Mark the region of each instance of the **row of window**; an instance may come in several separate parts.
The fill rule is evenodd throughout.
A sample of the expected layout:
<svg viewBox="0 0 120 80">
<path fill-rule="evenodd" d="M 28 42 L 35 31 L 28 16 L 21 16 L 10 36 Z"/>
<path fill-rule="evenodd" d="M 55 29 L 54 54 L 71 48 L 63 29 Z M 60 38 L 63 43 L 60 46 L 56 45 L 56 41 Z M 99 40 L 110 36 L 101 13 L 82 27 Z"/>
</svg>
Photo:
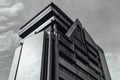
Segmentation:
<svg viewBox="0 0 120 80">
<path fill-rule="evenodd" d="M 76 59 L 74 56 L 75 60 L 73 63 L 71 59 L 72 58 L 65 57 L 65 54 L 64 56 L 65 53 L 63 53 L 59 52 L 59 57 L 63 58 L 63 59 L 73 66 L 77 69 L 84 74 L 88 75 L 89 74 L 91 73 L 87 72 L 91 69 L 87 69 L 88 67 L 87 68 L 88 64 L 88 63 L 85 62 L 84 59 L 80 58 L 80 56 L 76 55 Z M 93 75 L 92 78 L 94 75 L 95 74 L 98 76 L 98 73 L 97 75 L 95 70 L 91 70 L 94 72 L 94 74 L 91 75 Z M 81 68 L 85 68 L 84 69 L 86 68 L 86 71 Z M 79 62 L 75 62 L 77 60 Z M 67 54 L 68 53 L 66 53 L 66 54 Z M 95 79 L 96 79 L 96 78 L 95 77 Z"/>
<path fill-rule="evenodd" d="M 68 76 L 72 78 L 70 79 L 79 80 L 85 80 L 83 79 L 80 77 L 79 77 L 75 74 L 60 64 L 59 65 L 59 70 L 63 72 Z"/>
<path fill-rule="evenodd" d="M 60 57 L 61 56 L 72 65 L 74 65 L 75 62 L 76 64 L 76 59 L 83 63 L 85 65 L 89 68 L 89 61 L 93 63 L 95 66 L 99 68 L 99 66 L 101 66 L 99 59 L 98 61 L 99 57 L 98 52 L 95 51 L 97 50 L 95 50 L 90 46 L 88 46 L 84 44 L 82 38 L 83 40 L 83 37 L 80 32 L 80 29 L 77 28 L 75 31 L 75 35 L 72 37 L 76 38 L 74 40 L 74 42 L 72 42 L 67 39 L 65 39 L 66 36 L 63 37 L 63 38 L 64 40 L 59 41 L 59 45 L 61 46 L 58 46 L 62 48 L 59 53 Z M 94 69 L 89 69 L 92 71 L 97 75 L 100 76 L 101 73 L 95 70 L 94 67 L 90 66 Z M 97 80 L 95 77 L 88 74 L 90 76 L 88 77 L 94 78 L 91 80 Z M 79 68 L 78 66 L 78 70 L 80 70 Z M 61 35 L 63 36 L 63 34 Z M 72 49 L 71 47 L 72 45 Z"/>
<path fill-rule="evenodd" d="M 69 46 L 65 46 L 65 43 L 61 43 L 60 41 L 59 47 L 61 50 L 60 51 L 60 55 L 68 55 L 69 59 L 68 60 L 69 62 L 75 60 L 76 59 L 77 59 L 81 62 L 86 65 L 88 65 L 89 61 L 87 57 L 88 57 L 84 51 L 83 53 L 82 49 L 81 51 L 79 47 L 78 49 L 77 46 L 75 52 L 71 51 L 68 47 Z M 63 56 L 67 59 L 66 57 L 68 56 Z M 91 62 L 95 62 L 93 61 L 91 60 Z M 71 61 L 71 59 L 72 59 L 72 60 Z M 75 62 L 76 61 L 74 61 L 74 62 Z"/>
</svg>

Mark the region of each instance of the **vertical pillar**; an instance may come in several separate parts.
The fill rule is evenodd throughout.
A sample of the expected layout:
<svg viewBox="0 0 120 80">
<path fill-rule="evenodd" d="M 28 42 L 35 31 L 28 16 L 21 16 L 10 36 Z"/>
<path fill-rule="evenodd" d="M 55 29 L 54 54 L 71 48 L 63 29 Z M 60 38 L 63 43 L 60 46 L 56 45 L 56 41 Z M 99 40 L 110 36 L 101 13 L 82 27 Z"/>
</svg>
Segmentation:
<svg viewBox="0 0 120 80">
<path fill-rule="evenodd" d="M 59 69 L 58 71 L 59 67 L 59 63 L 57 62 L 59 62 L 59 58 L 58 45 L 59 44 L 58 41 L 59 36 L 56 32 L 55 37 L 55 80 L 59 80 Z"/>
<path fill-rule="evenodd" d="M 48 60 L 47 73 L 47 80 L 52 80 L 52 36 L 51 32 L 47 32 L 49 33 L 49 38 L 48 36 L 49 40 L 48 53 Z"/>
</svg>

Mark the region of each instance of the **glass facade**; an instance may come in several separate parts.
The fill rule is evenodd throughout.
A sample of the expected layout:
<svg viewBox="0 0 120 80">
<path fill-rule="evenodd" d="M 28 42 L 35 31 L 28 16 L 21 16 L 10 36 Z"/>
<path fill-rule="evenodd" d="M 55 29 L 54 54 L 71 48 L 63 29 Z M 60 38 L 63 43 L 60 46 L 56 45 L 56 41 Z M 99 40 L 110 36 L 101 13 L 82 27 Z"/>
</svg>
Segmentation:
<svg viewBox="0 0 120 80">
<path fill-rule="evenodd" d="M 21 54 L 21 58 L 20 60 L 18 69 L 17 74 L 16 80 L 40 80 L 41 66 L 42 55 L 43 49 L 43 41 L 44 35 L 43 37 L 44 33 L 42 32 L 38 34 L 35 34 L 35 35 L 24 40 L 23 45 L 22 51 Z"/>
</svg>

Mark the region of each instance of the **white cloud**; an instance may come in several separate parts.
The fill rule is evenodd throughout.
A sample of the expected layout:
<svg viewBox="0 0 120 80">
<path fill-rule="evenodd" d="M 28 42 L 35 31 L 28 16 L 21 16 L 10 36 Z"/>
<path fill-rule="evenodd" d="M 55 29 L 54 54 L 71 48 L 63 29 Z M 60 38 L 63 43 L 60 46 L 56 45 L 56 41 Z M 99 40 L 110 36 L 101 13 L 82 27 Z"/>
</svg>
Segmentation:
<svg viewBox="0 0 120 80">
<path fill-rule="evenodd" d="M 8 6 L 10 4 L 6 2 L 6 0 L 0 0 L 0 6 Z"/>
<path fill-rule="evenodd" d="M 21 21 L 18 20 L 21 18 L 18 19 L 19 16 L 23 16 L 19 13 L 21 12 L 23 12 L 21 11 L 25 8 L 24 7 L 23 3 L 19 2 L 17 2 L 13 5 L 11 6 L 7 6 L 1 7 L 0 5 L 0 33 L 3 32 L 5 32 L 9 30 L 15 28 L 13 27 L 18 26 Z"/>
<path fill-rule="evenodd" d="M 4 32 L 15 28 L 20 22 L 18 21 L 10 21 L 12 22 L 8 22 L 4 24 L 1 24 L 0 26 L 0 32 Z"/>
<path fill-rule="evenodd" d="M 12 30 L 10 31 L 9 31 L 5 33 L 4 32 L 1 36 L 0 34 L 0 51 L 12 50 L 10 49 L 15 48 L 18 43 L 20 39 L 16 33 L 15 34 L 13 30 Z"/>
<path fill-rule="evenodd" d="M 19 12 L 23 9 L 24 9 L 24 5 L 21 3 L 19 2 L 10 7 L 0 7 L 0 14 L 2 14 L 7 15 L 12 17 L 13 16 L 17 16 Z"/>
</svg>

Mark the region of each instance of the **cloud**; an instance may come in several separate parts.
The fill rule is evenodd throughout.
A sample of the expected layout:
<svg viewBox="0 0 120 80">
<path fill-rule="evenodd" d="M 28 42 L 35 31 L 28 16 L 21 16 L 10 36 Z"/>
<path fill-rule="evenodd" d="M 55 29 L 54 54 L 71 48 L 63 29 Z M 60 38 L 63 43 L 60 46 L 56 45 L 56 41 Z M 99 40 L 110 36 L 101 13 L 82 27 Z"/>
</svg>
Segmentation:
<svg viewBox="0 0 120 80">
<path fill-rule="evenodd" d="M 0 7 L 0 33 L 3 32 L 5 32 L 16 27 L 17 29 L 16 25 L 17 26 L 21 23 L 20 18 L 21 16 L 22 18 L 22 14 L 21 14 L 25 7 L 23 3 L 19 2 L 16 2 L 14 5 L 10 6 Z"/>
<path fill-rule="evenodd" d="M 11 65 L 7 65 L 9 64 L 6 62 L 0 62 L 0 79 L 3 80 L 8 80 L 8 79 L 10 68 Z"/>
<path fill-rule="evenodd" d="M 12 17 L 13 16 L 17 16 L 20 10 L 21 11 L 23 8 L 24 10 L 24 5 L 21 3 L 19 2 L 10 7 L 1 7 L 0 10 L 0 14 L 2 14 L 7 15 Z"/>
<path fill-rule="evenodd" d="M 13 32 L 15 31 L 12 30 L 10 31 L 9 31 L 5 33 L 4 32 L 1 36 L 0 34 L 0 52 L 8 50 L 11 50 L 12 48 L 16 48 L 15 47 L 18 43 L 20 38 L 19 38 L 17 34 Z"/>
<path fill-rule="evenodd" d="M 17 21 L 13 21 L 3 24 L 0 25 L 0 33 L 8 31 L 12 29 L 14 30 L 14 28 L 21 22 Z"/>
<path fill-rule="evenodd" d="M 4 16 L 0 16 L 0 23 L 2 21 L 6 21 L 8 19 Z"/>
<path fill-rule="evenodd" d="M 113 53 L 109 52 L 108 52 L 106 53 L 105 54 L 105 58 L 106 56 L 107 63 L 109 67 L 109 70 L 111 74 L 112 79 L 115 80 L 119 80 L 120 68 L 120 52 Z"/>
<path fill-rule="evenodd" d="M 0 0 L 0 6 L 8 6 L 10 4 L 6 2 L 6 0 Z"/>
<path fill-rule="evenodd" d="M 14 5 L 10 6 L 8 6 L 0 7 L 0 55 L 4 53 L 6 53 L 6 51 L 10 51 L 11 49 L 15 49 L 16 45 L 18 44 L 20 39 L 17 34 L 18 33 L 14 30 L 15 26 L 17 29 L 17 27 L 20 23 L 22 21 L 18 21 L 20 20 L 16 18 L 19 16 L 20 16 L 20 12 L 23 12 L 21 11 L 25 8 L 24 7 L 23 3 L 20 2 L 16 2 Z M 0 1 L 0 2 L 5 4 L 5 1 L 4 0 Z"/>
<path fill-rule="evenodd" d="M 6 62 L 2 61 L 0 63 L 0 70 L 4 71 L 5 69 L 7 70 L 11 70 L 7 67 L 10 67 L 10 64 Z M 6 66 L 6 67 L 5 68 L 5 66 Z M 6 68 L 7 68 L 8 69 L 6 69 Z"/>
</svg>

